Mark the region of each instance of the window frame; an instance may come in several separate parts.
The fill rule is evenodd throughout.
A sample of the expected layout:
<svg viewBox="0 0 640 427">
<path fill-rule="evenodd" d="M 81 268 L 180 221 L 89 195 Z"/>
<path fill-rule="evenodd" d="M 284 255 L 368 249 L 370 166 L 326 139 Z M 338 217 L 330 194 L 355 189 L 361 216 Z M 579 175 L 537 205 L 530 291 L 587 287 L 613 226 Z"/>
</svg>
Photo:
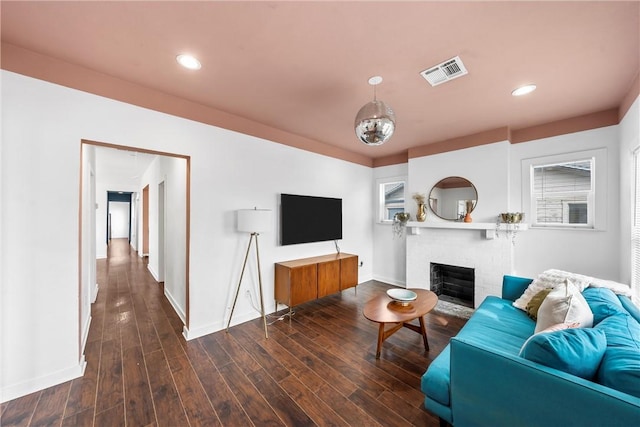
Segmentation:
<svg viewBox="0 0 640 427">
<path fill-rule="evenodd" d="M 606 223 L 607 208 L 606 203 L 608 167 L 607 148 L 595 149 L 540 157 L 523 159 L 521 163 L 522 179 L 522 201 L 525 214 L 525 221 L 529 223 L 531 228 L 544 229 L 581 230 L 606 230 Z M 534 176 L 534 168 L 581 161 L 592 160 L 591 179 L 591 190 L 587 192 L 588 224 L 546 223 L 537 223 L 537 206 L 536 195 L 533 190 Z"/>
<path fill-rule="evenodd" d="M 381 178 L 376 180 L 377 206 L 377 222 L 383 224 L 393 224 L 393 219 L 386 219 L 385 191 L 385 186 L 396 183 L 403 183 L 404 186 L 402 208 L 404 212 L 406 208 L 407 182 L 407 176 L 393 176 L 395 177 Z"/>
</svg>

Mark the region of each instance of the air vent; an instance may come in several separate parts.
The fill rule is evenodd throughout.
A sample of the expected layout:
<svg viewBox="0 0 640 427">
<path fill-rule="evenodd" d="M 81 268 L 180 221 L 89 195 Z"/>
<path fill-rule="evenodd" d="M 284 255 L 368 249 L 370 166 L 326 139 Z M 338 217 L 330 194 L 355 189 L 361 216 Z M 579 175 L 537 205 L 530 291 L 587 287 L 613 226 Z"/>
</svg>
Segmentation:
<svg viewBox="0 0 640 427">
<path fill-rule="evenodd" d="M 426 70 L 425 70 L 420 73 L 433 87 L 438 85 L 467 74 L 468 72 L 466 69 L 459 56 L 453 58 Z"/>
</svg>

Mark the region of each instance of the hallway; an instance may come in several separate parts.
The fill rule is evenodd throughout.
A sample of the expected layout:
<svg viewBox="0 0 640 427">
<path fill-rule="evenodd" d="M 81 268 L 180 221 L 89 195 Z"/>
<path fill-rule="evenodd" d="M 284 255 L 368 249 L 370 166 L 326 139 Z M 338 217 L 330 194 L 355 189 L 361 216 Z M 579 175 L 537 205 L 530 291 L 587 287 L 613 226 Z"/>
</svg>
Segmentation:
<svg viewBox="0 0 640 427">
<path fill-rule="evenodd" d="M 164 296 L 162 286 L 154 281 L 143 260 L 129 246 L 125 238 L 111 241 L 107 260 L 98 260 L 99 295 L 92 307 L 92 321 L 85 353 L 88 366 L 83 377 L 2 404 L 1 426 L 214 426 L 287 425 L 438 426 L 438 420 L 423 409 L 423 396 L 419 389 L 420 378 L 430 362 L 464 324 L 464 320 L 450 317 L 448 327 L 426 316 L 431 351 L 426 354 L 420 336 L 404 328 L 385 341 L 380 360 L 375 358 L 377 327 L 362 316 L 362 305 L 373 296 L 388 289 L 388 285 L 373 281 L 358 285 L 357 292 L 348 290 L 297 307 L 292 326 L 286 321 L 273 321 L 266 341 L 260 318 L 232 327 L 229 334 L 222 330 L 188 342 L 182 336 L 183 324 Z"/>
</svg>

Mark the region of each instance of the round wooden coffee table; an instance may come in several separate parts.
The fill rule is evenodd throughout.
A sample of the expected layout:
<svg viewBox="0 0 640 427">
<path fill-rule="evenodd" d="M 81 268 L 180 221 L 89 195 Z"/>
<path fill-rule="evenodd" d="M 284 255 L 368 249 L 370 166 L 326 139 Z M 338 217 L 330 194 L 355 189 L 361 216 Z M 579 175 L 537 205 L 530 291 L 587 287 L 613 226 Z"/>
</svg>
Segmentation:
<svg viewBox="0 0 640 427">
<path fill-rule="evenodd" d="M 367 319 L 380 324 L 379 328 L 377 344 L 376 358 L 380 357 L 382 343 L 390 336 L 402 328 L 405 327 L 422 335 L 425 348 L 428 352 L 429 348 L 425 325 L 423 316 L 430 312 L 437 304 L 438 298 L 436 294 L 431 291 L 424 289 L 409 289 L 417 294 L 417 298 L 407 305 L 403 305 L 391 299 L 386 293 L 378 295 L 366 303 L 363 310 L 363 314 Z M 419 319 L 419 326 L 407 322 Z M 385 330 L 386 323 L 396 324 L 389 329 Z"/>
</svg>

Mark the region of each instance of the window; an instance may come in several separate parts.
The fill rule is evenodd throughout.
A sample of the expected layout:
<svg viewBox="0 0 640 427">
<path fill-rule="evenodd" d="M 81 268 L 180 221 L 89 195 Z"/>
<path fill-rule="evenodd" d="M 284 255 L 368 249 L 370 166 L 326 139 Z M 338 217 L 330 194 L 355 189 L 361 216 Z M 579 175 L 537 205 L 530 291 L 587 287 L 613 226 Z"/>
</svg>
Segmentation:
<svg viewBox="0 0 640 427">
<path fill-rule="evenodd" d="M 390 181 L 379 182 L 379 195 L 380 209 L 379 220 L 382 222 L 389 222 L 393 221 L 394 215 L 405 210 L 405 181 L 403 180 L 394 179 Z"/>
<path fill-rule="evenodd" d="M 589 150 L 559 154 L 542 157 L 523 159 L 521 163 L 522 191 L 522 207 L 525 214 L 525 219 L 532 227 L 552 229 L 557 228 L 580 230 L 607 230 L 607 186 L 610 178 L 608 168 L 608 153 L 606 147 Z"/>
<path fill-rule="evenodd" d="M 592 169 L 594 165 L 594 158 L 554 164 L 545 164 L 532 167 L 532 200 L 535 225 L 572 226 L 592 226 L 594 190 Z"/>
</svg>

